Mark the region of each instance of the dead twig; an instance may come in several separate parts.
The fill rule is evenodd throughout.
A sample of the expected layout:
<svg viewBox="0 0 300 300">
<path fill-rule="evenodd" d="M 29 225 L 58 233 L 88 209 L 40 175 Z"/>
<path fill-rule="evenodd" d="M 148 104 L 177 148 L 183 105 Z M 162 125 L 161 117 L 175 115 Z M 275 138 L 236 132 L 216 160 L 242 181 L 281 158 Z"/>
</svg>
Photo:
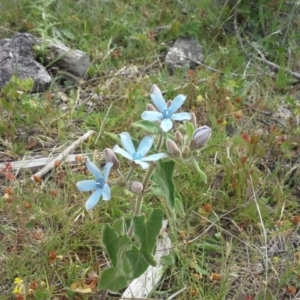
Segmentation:
<svg viewBox="0 0 300 300">
<path fill-rule="evenodd" d="M 32 176 L 31 179 L 34 180 L 34 178 L 38 177 L 39 178 L 41 177 L 55 167 L 56 163 L 59 162 L 63 161 L 72 150 L 73 150 L 79 145 L 87 139 L 93 134 L 96 132 L 92 130 L 90 130 L 82 136 L 73 143 L 66 149 L 63 152 L 53 159 L 48 163 L 39 171 Z"/>
<path fill-rule="evenodd" d="M 247 57 L 251 59 L 253 58 L 261 62 L 262 62 L 271 68 L 277 71 L 284 71 L 297 79 L 300 79 L 300 74 L 296 72 L 292 71 L 288 68 L 284 67 L 282 67 L 266 59 L 262 52 L 251 44 L 249 41 L 245 40 L 246 43 L 253 49 L 257 52 L 259 56 L 255 55 L 252 53 L 248 53 L 244 45 L 244 41 L 241 36 L 239 32 L 239 30 L 237 22 L 237 7 L 241 0 L 239 0 L 234 9 L 234 28 L 235 34 L 243 51 Z"/>
<path fill-rule="evenodd" d="M 54 159 L 52 158 L 54 157 L 44 157 L 27 159 L 26 160 L 24 156 L 24 159 L 20 161 L 15 161 L 9 162 L 12 168 L 12 170 L 16 170 L 18 172 L 22 169 L 35 169 L 44 166 Z M 76 154 L 72 154 L 74 155 L 68 155 L 65 157 L 65 161 L 70 162 L 75 162 L 76 160 Z M 0 169 L 5 168 L 5 163 L 0 163 Z M 83 158 L 87 157 L 87 154 L 82 154 Z"/>
<path fill-rule="evenodd" d="M 297 79 L 300 79 L 300 74 L 296 72 L 294 72 L 287 68 L 283 67 L 280 66 L 272 62 L 271 62 L 264 58 L 261 58 L 257 56 L 252 54 L 252 57 L 264 63 L 270 67 L 278 71 L 280 71 L 282 70 L 291 75 Z"/>
</svg>

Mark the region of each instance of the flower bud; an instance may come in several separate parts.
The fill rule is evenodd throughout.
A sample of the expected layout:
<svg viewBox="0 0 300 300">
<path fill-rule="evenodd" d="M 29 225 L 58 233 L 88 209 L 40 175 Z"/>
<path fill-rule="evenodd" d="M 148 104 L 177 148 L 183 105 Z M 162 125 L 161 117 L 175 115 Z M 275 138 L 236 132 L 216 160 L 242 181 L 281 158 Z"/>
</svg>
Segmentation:
<svg viewBox="0 0 300 300">
<path fill-rule="evenodd" d="M 187 134 L 187 130 L 185 125 L 184 124 L 180 124 L 182 125 L 178 126 L 178 131 L 184 136 L 188 135 Z"/>
<path fill-rule="evenodd" d="M 167 103 L 167 107 L 169 108 L 171 106 L 172 102 L 172 100 L 168 100 Z"/>
<path fill-rule="evenodd" d="M 171 157 L 178 158 L 179 158 L 181 154 L 179 149 L 176 143 L 170 139 L 167 139 L 166 144 L 168 151 Z"/>
<path fill-rule="evenodd" d="M 193 137 L 190 143 L 190 149 L 192 150 L 196 150 L 204 146 L 209 139 L 210 139 L 211 133 L 211 128 L 205 125 L 195 130 Z"/>
<path fill-rule="evenodd" d="M 158 111 L 156 109 L 152 104 L 148 103 L 146 106 L 146 110 L 149 111 Z"/>
<path fill-rule="evenodd" d="M 112 169 L 119 169 L 120 164 L 118 159 L 114 152 L 109 148 L 106 148 L 104 151 L 104 155 L 107 163 L 108 162 L 112 162 L 113 164 Z"/>
<path fill-rule="evenodd" d="M 185 145 L 182 152 L 182 157 L 185 159 L 190 159 L 191 157 L 191 151 L 189 147 L 190 146 Z"/>
<path fill-rule="evenodd" d="M 194 128 L 197 128 L 197 119 L 195 114 L 193 113 L 191 113 L 191 118 L 190 122 L 193 124 Z"/>
<path fill-rule="evenodd" d="M 137 181 L 132 181 L 134 182 L 131 182 L 129 186 L 129 190 L 134 193 L 139 194 L 143 191 L 143 187 L 142 183 L 141 183 Z"/>
<path fill-rule="evenodd" d="M 180 147 L 183 146 L 184 142 L 184 139 L 182 133 L 177 130 L 175 133 L 175 140 L 176 142 Z"/>
<path fill-rule="evenodd" d="M 155 93 L 159 94 L 162 94 L 161 90 L 159 89 L 157 85 L 154 84 L 151 89 L 150 94 L 157 94 Z"/>
</svg>

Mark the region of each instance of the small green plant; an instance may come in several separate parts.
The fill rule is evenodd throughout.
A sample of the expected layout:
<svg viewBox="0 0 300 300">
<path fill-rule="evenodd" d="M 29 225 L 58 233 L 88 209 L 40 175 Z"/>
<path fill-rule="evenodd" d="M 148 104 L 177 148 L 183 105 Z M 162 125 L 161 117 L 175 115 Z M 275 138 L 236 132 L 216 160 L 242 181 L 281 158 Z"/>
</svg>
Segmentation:
<svg viewBox="0 0 300 300">
<path fill-rule="evenodd" d="M 110 258 L 111 266 L 102 272 L 98 288 L 118 291 L 127 286 L 129 280 L 139 277 L 150 265 L 155 266 L 156 262 L 153 256 L 158 236 L 162 227 L 164 212 L 161 208 L 143 208 L 143 199 L 148 193 L 165 198 L 169 211 L 170 218 L 175 219 L 175 202 L 180 207 L 180 194 L 173 181 L 176 160 L 182 160 L 193 165 L 201 176 L 202 180 L 206 183 L 206 175 L 200 168 L 195 158 L 198 154 L 197 150 L 204 146 L 210 137 L 211 129 L 207 126 L 203 126 L 197 129 L 195 128 L 196 122 L 195 116 L 185 112 L 175 113 L 185 101 L 185 96 L 179 95 L 172 101 L 166 103 L 159 88 L 155 84 L 150 94 L 155 107 L 151 104 L 147 105 L 147 111 L 143 112 L 141 116 L 143 120 L 135 122 L 132 125 L 156 136 L 156 151 L 167 148 L 169 156 L 165 153 L 156 153 L 146 157 L 147 152 L 152 148 L 155 138 L 151 135 L 146 135 L 136 149 L 130 136 L 126 131 L 119 135 L 124 148 L 120 148 L 117 144 L 112 150 L 108 148 L 104 151 L 106 159 L 103 176 L 99 169 L 87 159 L 86 165 L 88 169 L 94 176 L 95 180 L 78 181 L 77 186 L 80 191 L 95 190 L 86 203 L 86 207 L 89 211 L 102 199 L 106 201 L 111 199 L 111 191 L 110 186 L 118 186 L 137 194 L 133 206 L 130 225 L 126 225 L 124 217 L 114 221 L 113 225 L 105 224 L 103 234 L 103 242 Z M 120 173 L 120 164 L 114 153 L 119 153 L 131 162 L 129 171 L 125 174 Z M 180 126 L 182 131 L 187 134 L 182 135 L 178 130 L 172 135 L 170 131 L 173 127 L 173 121 L 182 121 L 192 119 L 192 123 L 186 123 Z M 132 181 L 132 177 L 137 177 L 138 166 L 147 170 L 142 181 Z M 111 169 L 115 169 L 118 175 L 117 179 L 110 184 L 107 180 Z M 170 225 L 174 224 L 174 220 L 169 219 Z M 160 122 L 160 126 L 154 122 Z"/>
</svg>

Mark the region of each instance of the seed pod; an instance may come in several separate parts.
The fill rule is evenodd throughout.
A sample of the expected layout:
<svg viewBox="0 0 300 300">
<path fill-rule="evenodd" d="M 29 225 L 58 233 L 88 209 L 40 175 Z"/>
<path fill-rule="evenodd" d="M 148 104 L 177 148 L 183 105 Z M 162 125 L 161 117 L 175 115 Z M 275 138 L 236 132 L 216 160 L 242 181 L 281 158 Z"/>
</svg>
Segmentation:
<svg viewBox="0 0 300 300">
<path fill-rule="evenodd" d="M 179 149 L 176 143 L 170 139 L 167 139 L 166 144 L 168 150 L 168 154 L 169 153 L 171 157 L 178 158 L 181 156 L 180 150 Z"/>
<path fill-rule="evenodd" d="M 151 89 L 150 94 L 156 94 L 154 93 L 162 94 L 161 90 L 159 89 L 157 85 L 154 84 Z"/>
<path fill-rule="evenodd" d="M 119 169 L 120 164 L 118 159 L 114 152 L 109 148 L 106 148 L 104 151 L 104 155 L 107 163 L 108 162 L 112 162 L 113 164 L 112 169 Z"/>
<path fill-rule="evenodd" d="M 185 159 L 190 159 L 191 157 L 191 148 L 190 150 L 189 146 L 185 145 L 182 152 L 182 157 Z"/>
<path fill-rule="evenodd" d="M 129 186 L 129 190 L 133 192 L 134 193 L 139 194 L 143 191 L 143 187 L 142 183 L 141 183 L 137 181 L 132 181 L 134 182 L 131 182 Z"/>
<path fill-rule="evenodd" d="M 193 113 L 191 113 L 191 118 L 190 122 L 193 124 L 194 128 L 197 128 L 197 119 L 195 114 Z"/>
<path fill-rule="evenodd" d="M 152 104 L 148 103 L 146 106 L 146 110 L 149 111 L 158 111 L 156 109 Z"/>
<path fill-rule="evenodd" d="M 184 139 L 182 133 L 177 130 L 175 133 L 175 139 L 176 143 L 180 146 L 178 147 L 182 147 L 184 143 Z"/>
<path fill-rule="evenodd" d="M 195 130 L 193 137 L 190 143 L 190 149 L 192 150 L 196 150 L 204 146 L 210 138 L 211 134 L 211 128 L 205 125 Z"/>
</svg>

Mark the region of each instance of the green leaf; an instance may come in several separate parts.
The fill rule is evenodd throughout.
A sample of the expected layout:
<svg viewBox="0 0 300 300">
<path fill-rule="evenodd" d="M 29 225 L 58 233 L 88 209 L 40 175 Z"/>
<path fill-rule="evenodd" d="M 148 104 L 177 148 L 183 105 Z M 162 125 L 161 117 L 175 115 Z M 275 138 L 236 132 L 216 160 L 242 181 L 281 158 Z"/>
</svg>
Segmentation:
<svg viewBox="0 0 300 300">
<path fill-rule="evenodd" d="M 144 120 L 140 120 L 131 124 L 133 125 L 131 126 L 138 128 L 140 128 L 146 131 L 147 132 L 154 134 L 160 134 L 164 133 L 160 127 L 158 123 L 150 121 Z"/>
<path fill-rule="evenodd" d="M 111 194 L 115 196 L 118 194 L 124 193 L 125 188 L 118 185 L 114 185 L 116 186 L 112 186 L 111 189 Z"/>
<path fill-rule="evenodd" d="M 185 122 L 185 126 L 187 130 L 187 132 L 189 139 L 191 139 L 195 130 L 194 125 L 190 122 Z"/>
<path fill-rule="evenodd" d="M 117 144 L 121 144 L 121 141 L 119 135 L 116 135 L 116 134 L 104 131 L 105 138 L 106 137 L 107 137 L 111 139 L 117 143 Z"/>
<path fill-rule="evenodd" d="M 145 259 L 145 258 L 139 249 L 134 245 L 132 245 L 131 249 L 126 252 L 126 257 L 128 260 L 131 266 L 131 269 L 133 278 L 137 278 L 138 277 L 145 272 L 149 265 Z"/>
<path fill-rule="evenodd" d="M 75 38 L 75 36 L 71 33 L 72 32 L 66 29 L 60 29 L 61 33 L 66 37 L 71 40 L 74 40 Z"/>
<path fill-rule="evenodd" d="M 207 181 L 207 177 L 205 173 L 201 170 L 198 163 L 195 158 L 196 157 L 192 157 L 191 160 L 196 170 L 200 176 L 202 181 L 206 183 Z"/>
<path fill-rule="evenodd" d="M 154 194 L 158 196 L 162 196 L 167 199 L 167 202 L 170 208 L 173 209 L 175 204 L 175 186 L 173 180 L 173 174 L 175 165 L 175 161 L 164 161 L 160 160 L 159 165 L 155 170 L 153 174 L 151 179 L 153 184 L 151 188 L 153 193 Z"/>
<path fill-rule="evenodd" d="M 106 248 L 111 261 L 114 267 L 121 264 L 118 264 L 118 252 L 126 250 L 130 247 L 131 243 L 130 239 L 127 235 L 123 235 L 121 236 L 118 234 L 116 229 L 112 227 L 108 224 L 105 224 L 103 232 L 103 242 Z"/>
<path fill-rule="evenodd" d="M 155 267 L 156 263 L 152 254 L 156 244 L 157 238 L 159 234 L 162 227 L 163 213 L 163 209 L 151 209 L 147 210 L 152 212 L 147 220 L 144 215 L 140 216 L 136 216 L 133 218 L 134 228 L 135 235 L 138 237 L 140 245 L 140 251 L 143 255 L 148 263 Z"/>
<path fill-rule="evenodd" d="M 175 199 L 175 205 L 174 210 L 175 208 L 175 213 L 180 217 L 178 218 L 183 218 L 185 217 L 185 213 L 182 202 L 180 199 L 176 198 Z"/>
<path fill-rule="evenodd" d="M 161 262 L 162 262 L 164 266 L 169 266 L 167 267 L 173 266 L 175 265 L 175 261 L 174 254 L 170 254 L 166 255 L 161 258 Z"/>
<path fill-rule="evenodd" d="M 123 235 L 125 234 L 125 222 L 124 218 L 119 218 L 121 219 L 118 219 L 114 222 L 113 227 L 116 231 L 118 234 Z"/>
<path fill-rule="evenodd" d="M 36 221 L 37 220 L 33 219 L 29 221 L 28 221 L 25 226 L 27 229 L 31 229 L 35 227 Z"/>
<path fill-rule="evenodd" d="M 196 263 L 192 263 L 190 266 L 190 268 L 194 269 L 197 273 L 207 276 L 211 275 L 210 274 L 206 269 L 201 266 L 200 266 L 197 264 Z"/>
<path fill-rule="evenodd" d="M 116 292 L 122 289 L 127 286 L 127 280 L 125 276 L 118 276 L 117 273 L 117 269 L 113 267 L 110 268 L 105 270 L 104 270 L 101 276 L 99 283 L 99 289 L 106 290 L 111 290 Z"/>
</svg>

